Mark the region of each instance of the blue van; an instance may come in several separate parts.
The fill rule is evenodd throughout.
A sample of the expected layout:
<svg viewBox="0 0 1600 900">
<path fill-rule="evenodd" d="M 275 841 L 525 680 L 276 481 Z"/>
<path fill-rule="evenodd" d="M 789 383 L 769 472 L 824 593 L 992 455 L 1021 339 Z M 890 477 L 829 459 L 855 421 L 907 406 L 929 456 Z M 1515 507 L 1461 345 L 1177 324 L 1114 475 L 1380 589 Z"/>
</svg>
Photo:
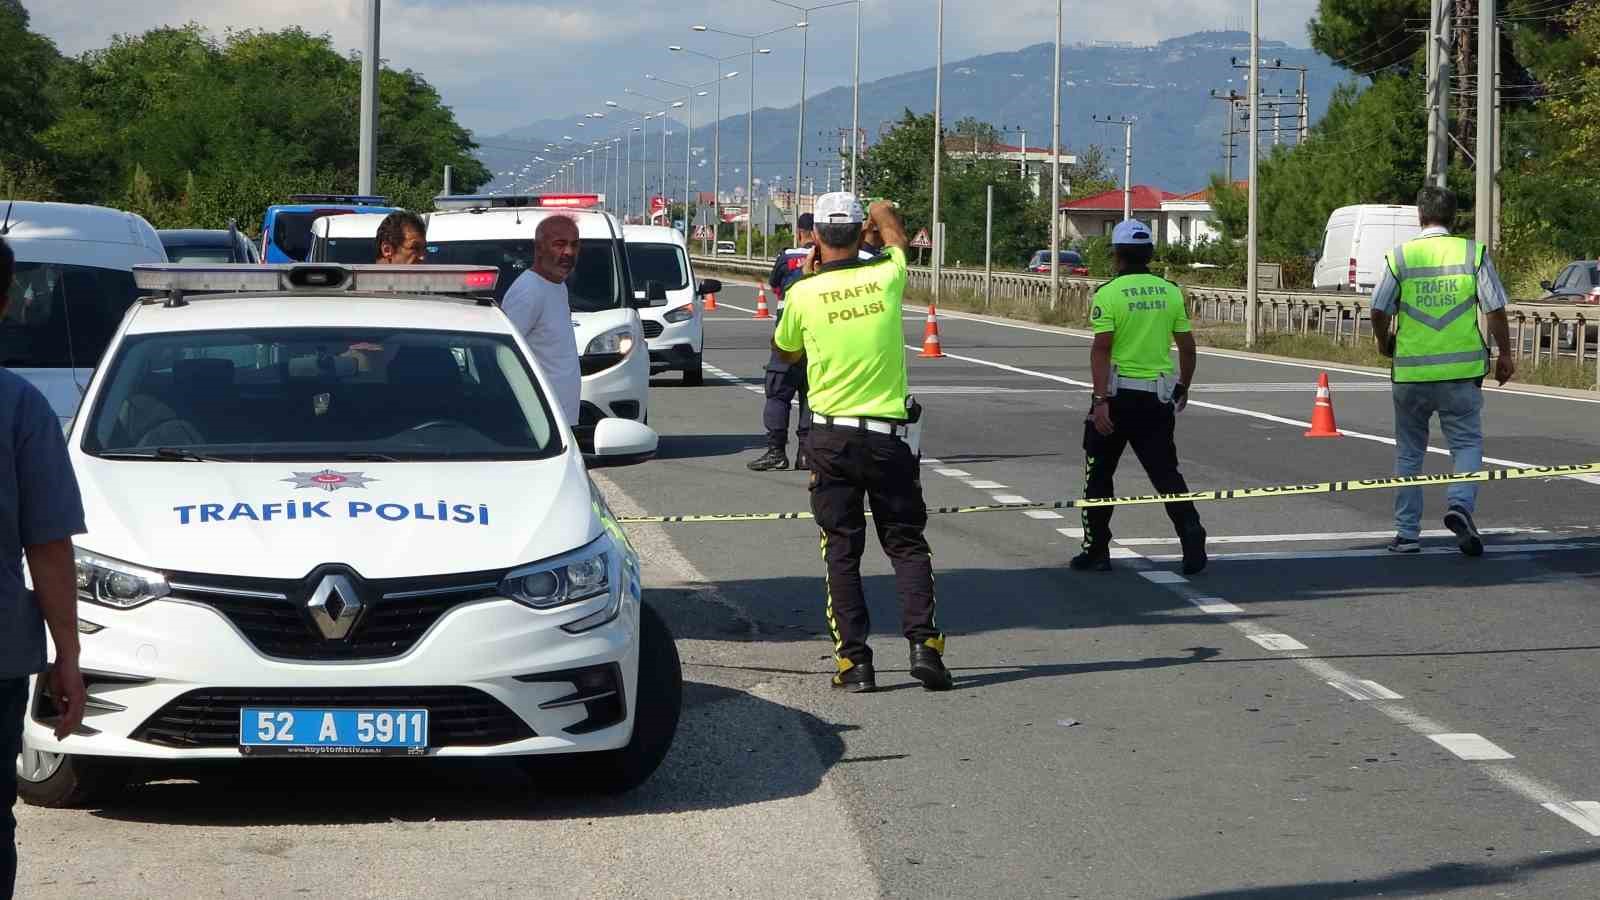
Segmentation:
<svg viewBox="0 0 1600 900">
<path fill-rule="evenodd" d="M 307 260 L 312 242 L 311 225 L 317 218 L 352 213 L 387 213 L 396 211 L 397 207 L 387 206 L 387 197 L 378 196 L 305 194 L 290 196 L 291 203 L 270 206 L 265 213 L 262 228 L 262 259 L 266 264 L 303 262 Z"/>
</svg>

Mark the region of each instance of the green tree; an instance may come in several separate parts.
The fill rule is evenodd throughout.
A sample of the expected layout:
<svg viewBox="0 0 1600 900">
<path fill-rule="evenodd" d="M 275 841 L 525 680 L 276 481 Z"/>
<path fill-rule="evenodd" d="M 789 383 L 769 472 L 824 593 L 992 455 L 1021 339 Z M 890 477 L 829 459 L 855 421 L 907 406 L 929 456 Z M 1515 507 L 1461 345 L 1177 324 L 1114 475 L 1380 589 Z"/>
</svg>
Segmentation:
<svg viewBox="0 0 1600 900">
<path fill-rule="evenodd" d="M 55 104 L 47 83 L 61 60 L 57 50 L 49 39 L 28 29 L 29 13 L 15 0 L 4 0 L 0 5 L 0 56 L 6 67 L 6 76 L 0 79 L 0 137 L 0 163 L 9 162 L 13 165 L 40 158 L 40 148 L 34 136 L 55 119 Z"/>
<path fill-rule="evenodd" d="M 1429 13 L 1429 0 L 1321 0 L 1317 16 L 1307 25 L 1312 46 L 1339 65 L 1361 75 L 1370 75 L 1389 68 L 1407 69 L 1419 57 Z"/>
</svg>

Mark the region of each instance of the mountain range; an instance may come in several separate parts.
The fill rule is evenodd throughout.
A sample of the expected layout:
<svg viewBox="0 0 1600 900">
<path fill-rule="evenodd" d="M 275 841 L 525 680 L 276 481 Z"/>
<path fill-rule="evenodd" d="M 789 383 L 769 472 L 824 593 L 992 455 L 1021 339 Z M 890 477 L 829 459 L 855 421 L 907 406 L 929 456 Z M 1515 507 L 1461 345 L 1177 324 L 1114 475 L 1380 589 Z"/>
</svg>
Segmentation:
<svg viewBox="0 0 1600 900">
<path fill-rule="evenodd" d="M 1207 31 L 1174 38 L 1151 45 L 1095 43 L 1062 48 L 1063 149 L 1070 154 L 1095 144 L 1105 149 L 1111 175 L 1121 180 L 1124 129 L 1100 124 L 1094 118 L 1133 116 L 1134 182 L 1180 193 L 1202 188 L 1211 173 L 1224 171 L 1225 132 L 1230 105 L 1211 94 L 1246 93 L 1247 72 L 1234 66 L 1248 61 L 1249 36 L 1241 31 Z M 946 129 L 967 116 L 1004 129 L 1004 142 L 1048 147 L 1053 44 L 1043 43 L 945 64 L 942 111 Z M 621 134 L 625 123 L 613 116 L 575 134 L 578 114 L 535 122 L 494 135 L 479 135 L 481 157 L 495 174 L 519 169 L 546 144 L 568 135 L 592 140 Z M 907 111 L 932 112 L 935 70 L 931 67 L 861 84 L 860 124 L 869 144 Z M 831 163 L 837 180 L 837 150 L 851 121 L 851 90 L 847 85 L 809 97 L 805 106 L 806 166 L 802 177 L 824 183 Z M 754 169 L 757 178 L 793 181 L 797 104 L 783 108 L 761 107 L 755 112 Z M 1263 41 L 1262 54 L 1268 64 L 1305 68 L 1310 120 L 1315 123 L 1325 109 L 1331 91 L 1350 76 L 1316 51 Z M 1270 149 L 1275 137 L 1294 142 L 1299 72 L 1262 70 L 1261 85 L 1271 98 L 1283 94 L 1277 119 L 1270 104 L 1262 106 L 1263 146 Z M 722 188 L 725 195 L 744 183 L 746 116 L 741 112 L 721 119 Z M 694 190 L 710 190 L 713 129 L 706 113 L 710 98 L 697 100 L 692 145 L 695 153 Z M 681 111 L 676 111 L 668 146 L 668 178 L 673 193 L 682 193 L 684 148 Z M 659 166 L 661 150 L 659 124 L 649 122 L 646 159 Z M 723 97 L 723 108 L 743 106 L 743 88 L 731 81 Z M 1236 136 L 1235 178 L 1244 177 L 1245 135 Z M 498 178 L 488 189 L 506 186 L 511 179 Z M 632 145 L 635 164 L 641 147 Z"/>
</svg>

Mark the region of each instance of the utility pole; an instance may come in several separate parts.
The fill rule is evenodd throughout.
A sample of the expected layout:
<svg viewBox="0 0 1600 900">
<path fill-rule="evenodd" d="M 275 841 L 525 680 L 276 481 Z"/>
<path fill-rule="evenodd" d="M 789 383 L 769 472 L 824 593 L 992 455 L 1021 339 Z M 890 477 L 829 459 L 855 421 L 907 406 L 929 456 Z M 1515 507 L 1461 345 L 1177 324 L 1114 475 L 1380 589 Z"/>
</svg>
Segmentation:
<svg viewBox="0 0 1600 900">
<path fill-rule="evenodd" d="M 1241 132 L 1235 127 L 1235 123 L 1238 118 L 1240 104 L 1246 97 L 1232 90 L 1223 95 L 1213 88 L 1210 95 L 1214 99 L 1227 102 L 1229 106 L 1226 122 L 1225 138 L 1226 142 L 1226 156 L 1225 161 L 1227 181 L 1232 184 L 1234 180 L 1233 162 L 1237 157 L 1236 151 L 1235 136 Z"/>
<path fill-rule="evenodd" d="M 375 192 L 376 135 L 378 122 L 380 58 L 379 54 L 380 34 L 381 0 L 366 0 L 365 39 L 361 65 L 360 126 L 358 161 L 358 194 L 371 195 Z"/>
<path fill-rule="evenodd" d="M 1250 100 L 1248 211 L 1246 346 L 1253 349 L 1256 344 L 1259 287 L 1258 278 L 1259 138 L 1258 125 L 1259 120 L 1260 0 L 1252 0 L 1251 5 L 1249 100 Z"/>
<path fill-rule="evenodd" d="M 1297 73 L 1298 84 L 1296 97 L 1298 101 L 1297 142 L 1302 143 L 1307 139 L 1309 132 L 1309 98 L 1307 90 L 1308 67 L 1304 66 L 1285 65 L 1281 59 L 1275 59 L 1271 61 L 1262 60 L 1258 61 L 1258 71 L 1288 71 Z M 1283 99 L 1276 99 L 1271 103 L 1275 128 L 1274 137 L 1274 146 L 1281 146 L 1281 133 L 1280 108 Z M 1240 64 L 1235 57 L 1232 61 L 1234 69 L 1248 69 L 1248 65 Z M 1278 97 L 1283 97 L 1281 88 Z M 1253 85 L 1256 89 L 1260 89 L 1260 85 Z"/>
<path fill-rule="evenodd" d="M 1132 139 L 1132 128 L 1136 119 L 1124 116 L 1119 119 L 1113 119 L 1108 116 L 1103 118 L 1093 115 L 1092 120 L 1099 124 L 1120 127 L 1124 129 L 1124 140 L 1125 162 L 1123 184 L 1124 207 L 1123 212 L 1123 219 L 1128 221 L 1132 216 L 1132 170 L 1133 162 Z"/>
<path fill-rule="evenodd" d="M 1450 52 L 1453 0 L 1431 0 L 1429 40 L 1427 45 L 1429 114 L 1426 168 L 1426 181 L 1437 186 L 1445 186 L 1450 157 L 1449 114 L 1451 73 Z"/>
<path fill-rule="evenodd" d="M 932 299 L 935 307 L 940 299 L 941 266 L 943 251 L 940 221 L 942 134 L 942 92 L 944 0 L 936 0 L 937 7 L 936 24 L 936 66 L 934 112 L 934 134 L 932 196 L 932 236 L 933 244 Z"/>
<path fill-rule="evenodd" d="M 1061 184 L 1060 165 L 1061 63 L 1063 20 L 1063 0 L 1057 0 L 1054 49 L 1052 97 L 1051 175 L 1052 179 L 1051 200 L 1051 224 L 1050 269 L 1051 281 L 1050 310 L 1056 309 L 1059 297 L 1060 188 Z"/>
<path fill-rule="evenodd" d="M 1494 159 L 1495 137 L 1495 81 L 1498 29 L 1495 17 L 1496 0 L 1478 0 L 1478 54 L 1476 147 L 1475 236 L 1478 244 L 1491 247 L 1495 229 L 1494 222 L 1496 216 Z"/>
</svg>

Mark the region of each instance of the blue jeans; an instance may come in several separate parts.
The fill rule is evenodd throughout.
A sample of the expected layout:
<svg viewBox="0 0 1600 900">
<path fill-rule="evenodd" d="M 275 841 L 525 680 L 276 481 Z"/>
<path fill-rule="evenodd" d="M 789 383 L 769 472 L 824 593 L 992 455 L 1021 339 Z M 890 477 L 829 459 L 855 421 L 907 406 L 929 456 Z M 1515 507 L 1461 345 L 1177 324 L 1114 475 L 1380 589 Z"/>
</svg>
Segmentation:
<svg viewBox="0 0 1600 900">
<path fill-rule="evenodd" d="M 1393 384 L 1396 446 L 1396 475 L 1421 474 L 1428 444 L 1431 417 L 1436 413 L 1453 459 L 1453 471 L 1459 473 L 1477 471 L 1482 468 L 1482 387 L 1474 381 L 1450 381 L 1446 382 L 1400 383 Z M 1423 504 L 1423 490 L 1418 486 L 1398 490 L 1395 500 L 1396 529 L 1399 536 L 1414 539 L 1419 536 Z M 1468 513 L 1474 512 L 1478 483 L 1460 483 L 1450 485 L 1447 494 L 1447 506 L 1464 508 Z"/>
<path fill-rule="evenodd" d="M 0 761 L 5 773 L 0 775 L 0 836 L 0 890 L 5 890 L 4 899 L 13 896 L 17 862 L 15 836 L 15 819 L 11 811 L 16 799 L 16 759 L 21 749 L 21 735 L 28 694 L 28 678 L 0 679 Z"/>
</svg>

